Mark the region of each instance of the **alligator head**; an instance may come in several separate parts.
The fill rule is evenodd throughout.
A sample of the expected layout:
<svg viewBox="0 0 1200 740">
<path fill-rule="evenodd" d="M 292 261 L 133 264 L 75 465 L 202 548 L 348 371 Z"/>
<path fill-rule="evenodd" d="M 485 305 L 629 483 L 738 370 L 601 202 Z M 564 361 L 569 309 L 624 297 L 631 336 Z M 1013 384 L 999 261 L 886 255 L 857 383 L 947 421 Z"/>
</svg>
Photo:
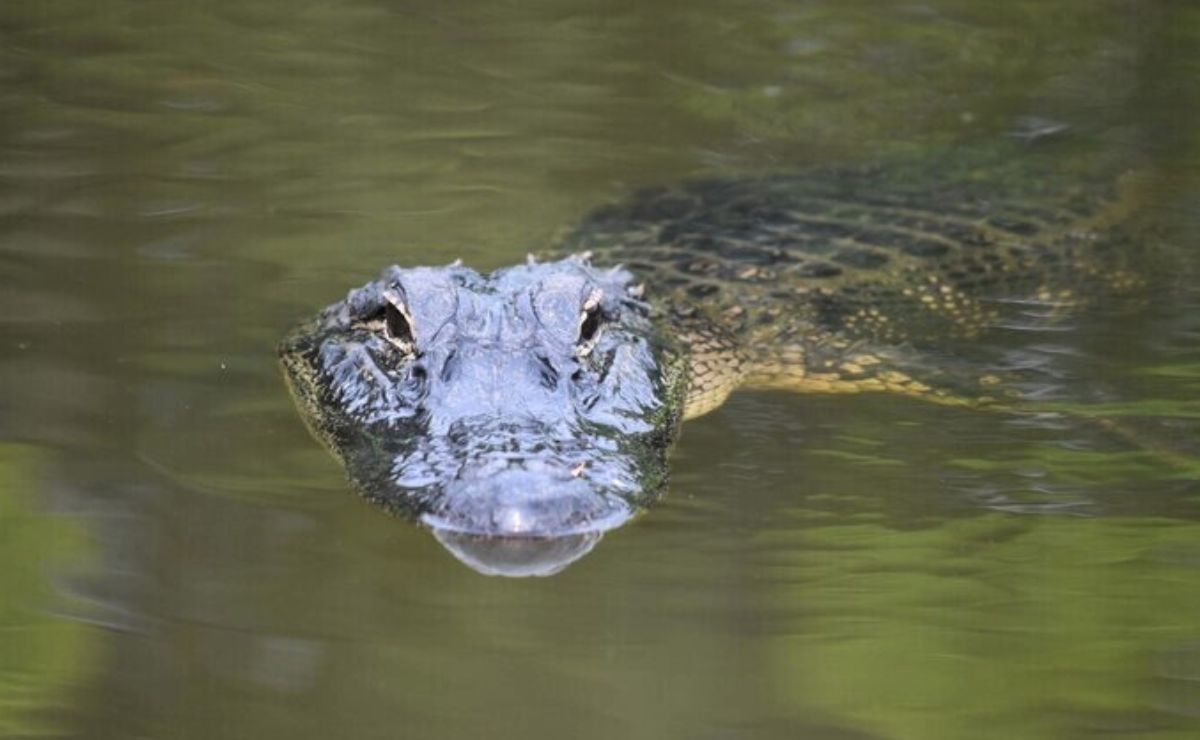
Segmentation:
<svg viewBox="0 0 1200 740">
<path fill-rule="evenodd" d="M 512 267 L 485 276 L 457 264 L 441 268 L 385 269 L 380 279 L 355 290 L 291 333 L 280 347 L 285 372 L 308 426 L 340 457 L 355 487 L 370 501 L 427 525 L 458 557 L 479 570 L 522 575 L 553 572 L 591 549 L 600 534 L 621 524 L 659 495 L 667 479 L 666 457 L 680 424 L 687 384 L 683 355 L 669 338 L 660 335 L 626 270 L 594 268 L 585 255 Z"/>
</svg>

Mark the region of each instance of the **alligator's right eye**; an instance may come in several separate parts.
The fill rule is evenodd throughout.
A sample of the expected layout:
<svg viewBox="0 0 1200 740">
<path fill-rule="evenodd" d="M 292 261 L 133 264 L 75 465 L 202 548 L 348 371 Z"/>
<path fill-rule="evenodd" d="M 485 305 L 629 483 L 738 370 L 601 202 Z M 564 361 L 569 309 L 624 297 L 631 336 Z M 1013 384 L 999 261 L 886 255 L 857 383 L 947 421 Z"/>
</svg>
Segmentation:
<svg viewBox="0 0 1200 740">
<path fill-rule="evenodd" d="M 386 301 L 383 308 L 382 324 L 383 332 L 388 341 L 405 353 L 412 353 L 415 348 L 415 338 L 412 322 L 412 318 L 399 295 L 390 291 L 384 294 Z"/>
<path fill-rule="evenodd" d="M 407 318 L 399 308 L 389 302 L 385 308 L 385 320 L 384 324 L 387 335 L 390 340 L 406 345 L 412 345 L 413 339 L 411 326 Z"/>
</svg>

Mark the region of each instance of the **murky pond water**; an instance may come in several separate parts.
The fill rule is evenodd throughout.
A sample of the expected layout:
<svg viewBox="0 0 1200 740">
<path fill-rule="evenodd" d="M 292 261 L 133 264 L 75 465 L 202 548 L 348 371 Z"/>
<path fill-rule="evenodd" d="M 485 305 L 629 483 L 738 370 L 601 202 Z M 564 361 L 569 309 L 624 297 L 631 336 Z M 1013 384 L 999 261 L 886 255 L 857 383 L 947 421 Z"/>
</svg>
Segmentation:
<svg viewBox="0 0 1200 740">
<path fill-rule="evenodd" d="M 590 738 L 1188 738 L 1200 730 L 1200 289 L 1200 105 L 1200 9 L 1188 2 L 928 2 L 456 3 L 108 0 L 0 3 L 0 737 L 108 738 L 551 737 Z M 349 493 L 340 468 L 306 433 L 280 380 L 273 347 L 290 324 L 390 265 L 465 261 L 490 269 L 542 248 L 583 213 L 640 185 L 908 155 L 963 140 L 1039 134 L 1061 126 L 1096 149 L 1119 145 L 1141 152 L 1154 198 L 1138 217 L 1176 251 L 1178 279 L 1140 305 L 1102 306 L 1054 334 L 1001 338 L 1014 365 L 1042 371 L 1030 394 L 1046 413 L 1013 417 L 881 396 L 821 397 L 750 391 L 684 429 L 668 499 L 553 579 L 484 578 L 453 560 L 427 533 L 381 515 Z"/>
</svg>

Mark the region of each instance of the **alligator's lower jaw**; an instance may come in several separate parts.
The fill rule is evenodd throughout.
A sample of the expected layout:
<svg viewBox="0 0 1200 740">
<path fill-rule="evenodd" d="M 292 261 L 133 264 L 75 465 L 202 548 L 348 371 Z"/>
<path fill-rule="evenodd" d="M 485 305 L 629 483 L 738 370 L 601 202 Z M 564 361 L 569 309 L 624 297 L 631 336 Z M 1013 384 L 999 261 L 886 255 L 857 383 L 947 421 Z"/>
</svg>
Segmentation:
<svg viewBox="0 0 1200 740">
<path fill-rule="evenodd" d="M 424 514 L 420 516 L 420 522 L 435 532 L 450 533 L 460 536 L 468 536 L 483 539 L 510 540 L 551 540 L 606 532 L 621 526 L 630 520 L 636 512 L 631 506 L 623 503 L 619 505 L 611 504 L 611 509 L 602 516 L 582 520 L 576 524 L 547 526 L 528 510 L 519 506 L 497 509 L 491 512 L 491 519 L 486 528 L 466 525 L 454 520 L 434 514 Z"/>
<path fill-rule="evenodd" d="M 618 494 L 618 489 L 602 486 L 585 476 L 573 477 L 568 466 L 557 462 L 538 459 L 526 459 L 518 463 L 503 460 L 504 468 L 489 461 L 475 461 L 433 499 L 433 506 L 421 514 L 420 521 L 434 530 L 475 536 L 509 538 L 555 538 L 605 531 L 624 524 L 635 512 L 633 505 Z"/>
</svg>

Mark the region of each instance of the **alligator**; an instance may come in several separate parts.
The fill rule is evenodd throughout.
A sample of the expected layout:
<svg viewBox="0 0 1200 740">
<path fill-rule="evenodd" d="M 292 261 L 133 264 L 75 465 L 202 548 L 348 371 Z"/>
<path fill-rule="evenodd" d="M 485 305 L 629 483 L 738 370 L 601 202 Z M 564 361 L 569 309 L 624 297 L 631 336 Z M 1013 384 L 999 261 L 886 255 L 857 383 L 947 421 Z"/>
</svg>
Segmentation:
<svg viewBox="0 0 1200 740">
<path fill-rule="evenodd" d="M 638 191 L 626 200 L 594 211 L 547 253 L 485 275 L 459 263 L 438 267 L 392 267 L 292 331 L 279 347 L 286 378 L 310 429 L 339 457 L 356 489 L 375 505 L 425 524 L 462 559 L 481 571 L 520 575 L 552 573 L 591 548 L 602 533 L 623 524 L 662 495 L 668 478 L 668 455 L 684 421 L 714 410 L 738 387 L 825 393 L 891 392 L 947 403 L 982 405 L 1005 395 L 1004 379 L 928 348 L 978 338 L 1011 321 L 1045 321 L 1095 296 L 1139 286 L 1136 243 L 1117 228 L 1131 207 L 1119 166 L 1068 167 L 1064 146 L 1037 142 L 955 150 L 883 164 L 816 168 L 795 174 L 699 181 Z"/>
</svg>

